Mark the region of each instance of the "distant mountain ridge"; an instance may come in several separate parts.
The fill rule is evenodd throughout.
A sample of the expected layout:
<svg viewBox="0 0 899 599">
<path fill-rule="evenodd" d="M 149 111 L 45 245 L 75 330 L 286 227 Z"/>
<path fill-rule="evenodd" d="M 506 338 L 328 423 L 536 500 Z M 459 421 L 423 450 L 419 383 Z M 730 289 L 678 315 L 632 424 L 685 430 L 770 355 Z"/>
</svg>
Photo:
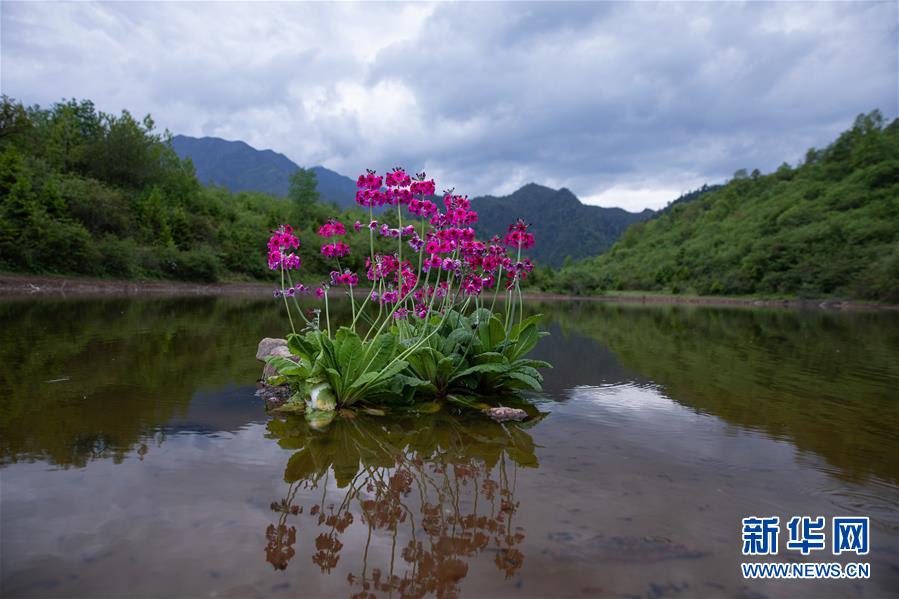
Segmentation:
<svg viewBox="0 0 899 599">
<path fill-rule="evenodd" d="M 541 264 L 560 267 L 568 256 L 575 260 L 600 254 L 610 248 L 630 224 L 645 221 L 656 214 L 649 209 L 635 214 L 621 209 L 585 205 L 567 188 L 557 190 L 530 182 L 510 195 L 500 197 L 489 195 L 472 199 L 479 214 L 478 233 L 486 239 L 495 234 L 505 235 L 509 224 L 520 218 L 532 224 L 538 242 L 527 254 Z M 212 137 L 197 138 L 180 135 L 173 137 L 173 149 L 181 158 L 190 157 L 194 164 L 198 179 L 204 183 L 220 185 L 233 192 L 248 191 L 264 192 L 283 197 L 287 195 L 290 175 L 300 167 L 282 154 L 269 150 L 259 150 L 241 141 L 229 141 Z M 355 180 L 317 165 L 312 168 L 317 177 L 318 190 L 323 200 L 333 202 L 340 208 L 353 208 L 356 189 Z"/>
<path fill-rule="evenodd" d="M 569 255 L 574 260 L 596 255 L 608 250 L 631 224 L 647 220 L 656 215 L 654 211 L 647 209 L 639 213 L 632 213 L 620 208 L 607 208 L 583 204 L 567 187 L 557 190 L 534 183 L 529 183 L 508 196 L 484 196 L 473 199 L 473 209 L 478 210 L 479 218 L 476 229 L 481 236 L 489 237 L 495 234 L 504 235 L 509 225 L 519 218 L 532 225 L 531 231 L 536 235 L 536 245 L 527 253 L 539 263 L 556 267 L 561 266 Z"/>
<path fill-rule="evenodd" d="M 242 141 L 231 141 L 213 137 L 197 138 L 178 134 L 172 140 L 172 148 L 182 159 L 189 157 L 195 166 L 197 178 L 203 183 L 219 185 L 233 192 L 256 191 L 284 197 L 288 194 L 290 176 L 300 167 L 284 155 L 269 149 L 259 150 Z M 323 201 L 333 202 L 343 209 L 354 205 L 356 186 L 354 180 L 321 166 L 316 166 L 311 169 L 317 176 L 317 188 Z"/>
</svg>

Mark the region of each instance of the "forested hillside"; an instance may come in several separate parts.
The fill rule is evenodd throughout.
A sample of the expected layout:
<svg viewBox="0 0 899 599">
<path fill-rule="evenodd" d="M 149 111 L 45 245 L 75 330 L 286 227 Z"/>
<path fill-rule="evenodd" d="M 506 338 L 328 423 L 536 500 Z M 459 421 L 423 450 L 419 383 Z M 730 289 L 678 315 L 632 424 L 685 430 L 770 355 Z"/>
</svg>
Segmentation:
<svg viewBox="0 0 899 599">
<path fill-rule="evenodd" d="M 474 208 L 480 213 L 476 228 L 483 237 L 506 233 L 508 225 L 517 218 L 521 218 L 532 225 L 532 230 L 537 239 L 537 244 L 527 253 L 540 264 L 561 267 L 568 256 L 576 260 L 601 253 L 611 247 L 630 224 L 643 221 L 651 217 L 653 213 L 650 209 L 639 213 L 631 213 L 619 208 L 605 208 L 583 204 L 569 189 L 556 190 L 530 182 L 510 195 L 501 197 L 489 196 L 474 198 Z"/>
<path fill-rule="evenodd" d="M 321 257 L 316 230 L 328 217 L 338 216 L 333 206 L 317 202 L 315 174 L 301 169 L 294 174 L 287 200 L 260 193 L 233 193 L 219 187 L 205 188 L 197 179 L 190 161 L 181 160 L 172 149 L 169 135 L 157 133 L 150 117 L 138 120 L 124 110 L 119 116 L 98 111 L 91 102 L 71 100 L 47 108 L 29 107 L 4 96 L 0 102 L 0 271 L 70 274 L 123 278 L 171 278 L 198 281 L 268 278 L 264 249 L 269 230 L 286 221 L 298 227 L 303 244 L 300 249 L 304 277 L 324 277 L 330 268 Z M 368 242 L 367 234 L 351 232 L 349 242 L 359 250 L 345 259 L 344 265 L 358 269 Z M 343 215 L 347 221 L 362 216 L 362 212 Z"/>
<path fill-rule="evenodd" d="M 585 294 L 614 290 L 644 290 L 671 293 L 793 295 L 809 297 L 836 296 L 899 302 L 899 118 L 886 125 L 879 111 L 857 117 L 854 125 L 824 150 L 810 149 L 800 167 L 784 164 L 771 174 L 738 172 L 730 183 L 702 194 L 691 201 L 674 204 L 655 219 L 631 226 L 609 252 L 561 270 L 546 287 L 553 290 Z"/>
<path fill-rule="evenodd" d="M 248 191 L 262 192 L 283 197 L 288 195 L 291 176 L 301 168 L 284 155 L 270 150 L 258 150 L 241 141 L 232 141 L 211 137 L 196 138 L 182 135 L 172 137 L 172 147 L 181 158 L 190 158 L 194 164 L 197 177 L 202 183 L 220 185 L 233 192 Z M 356 189 L 355 180 L 320 166 L 309 168 L 316 176 L 317 190 L 322 201 L 332 202 L 343 208 L 353 207 Z"/>
</svg>

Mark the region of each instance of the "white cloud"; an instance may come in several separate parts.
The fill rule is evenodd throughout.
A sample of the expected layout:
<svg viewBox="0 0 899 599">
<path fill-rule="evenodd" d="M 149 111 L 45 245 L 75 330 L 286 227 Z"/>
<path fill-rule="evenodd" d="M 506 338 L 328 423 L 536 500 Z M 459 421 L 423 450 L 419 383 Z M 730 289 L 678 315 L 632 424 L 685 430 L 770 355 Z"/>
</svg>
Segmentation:
<svg viewBox="0 0 899 599">
<path fill-rule="evenodd" d="M 162 3 L 25 3 L 5 1 L 1 4 L 0 83 L 3 92 L 27 102 L 51 103 L 65 97 L 91 98 L 106 112 L 126 108 L 137 114 L 152 113 L 159 126 L 190 135 L 216 135 L 283 152 L 301 165 L 322 164 L 353 177 L 368 166 L 383 169 L 399 164 L 440 175 L 440 185 L 471 194 L 508 192 L 528 181 L 569 188 L 589 201 L 635 209 L 663 204 L 662 195 L 726 178 L 739 167 L 771 170 L 784 160 L 797 161 L 809 146 L 826 144 L 859 113 L 879 106 L 890 118 L 897 115 L 896 3 L 765 2 L 761 3 Z"/>
</svg>

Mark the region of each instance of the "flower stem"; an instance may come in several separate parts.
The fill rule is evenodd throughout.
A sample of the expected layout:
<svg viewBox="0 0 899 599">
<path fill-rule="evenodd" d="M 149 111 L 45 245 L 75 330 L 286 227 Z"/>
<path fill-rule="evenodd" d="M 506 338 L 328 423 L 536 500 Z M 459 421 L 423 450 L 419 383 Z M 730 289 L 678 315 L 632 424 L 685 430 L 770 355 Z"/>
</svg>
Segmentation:
<svg viewBox="0 0 899 599">
<path fill-rule="evenodd" d="M 326 317 L 326 322 L 327 332 L 329 339 L 331 336 L 331 330 L 329 312 L 328 295 L 328 291 L 325 289 L 324 298 Z"/>
<path fill-rule="evenodd" d="M 287 312 L 292 331 L 295 335 L 296 331 L 289 306 L 285 292 L 284 286 L 285 270 L 283 264 L 281 266 L 281 293 Z"/>
</svg>

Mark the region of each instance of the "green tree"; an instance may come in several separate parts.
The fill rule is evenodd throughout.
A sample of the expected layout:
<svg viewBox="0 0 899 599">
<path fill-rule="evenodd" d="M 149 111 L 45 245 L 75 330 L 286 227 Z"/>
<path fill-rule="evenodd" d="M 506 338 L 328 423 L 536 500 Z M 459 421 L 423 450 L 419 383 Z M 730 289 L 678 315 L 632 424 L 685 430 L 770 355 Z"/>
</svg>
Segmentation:
<svg viewBox="0 0 899 599">
<path fill-rule="evenodd" d="M 289 200 L 299 207 L 307 208 L 313 204 L 319 201 L 320 196 L 317 190 L 317 180 L 315 172 L 310 169 L 300 168 L 290 176 L 290 185 L 288 195 Z"/>
</svg>

